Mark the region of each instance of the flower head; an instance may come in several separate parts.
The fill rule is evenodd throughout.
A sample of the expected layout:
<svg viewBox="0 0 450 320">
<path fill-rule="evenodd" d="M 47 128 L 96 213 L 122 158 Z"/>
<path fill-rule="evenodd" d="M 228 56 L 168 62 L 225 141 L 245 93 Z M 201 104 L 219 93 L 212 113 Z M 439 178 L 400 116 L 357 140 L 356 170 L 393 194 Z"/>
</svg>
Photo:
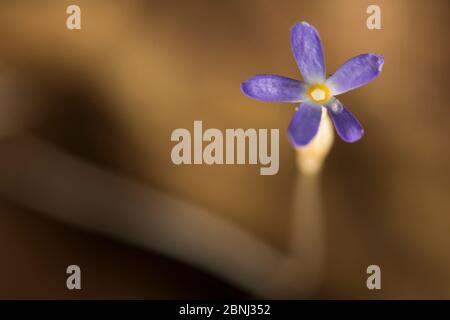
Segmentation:
<svg viewBox="0 0 450 320">
<path fill-rule="evenodd" d="M 306 22 L 301 22 L 294 25 L 291 31 L 291 46 L 296 61 L 304 80 L 300 81 L 277 75 L 257 75 L 242 83 L 241 88 L 244 94 L 252 98 L 264 101 L 300 103 L 300 107 L 295 112 L 288 129 L 288 134 L 291 141 L 295 146 L 306 146 L 316 135 L 319 127 L 323 110 L 327 111 L 331 118 L 338 135 L 346 142 L 355 142 L 362 137 L 364 130 L 359 122 L 343 105 L 335 96 L 361 86 L 376 78 L 381 72 L 384 61 L 383 56 L 371 53 L 361 54 L 346 61 L 334 74 L 327 78 L 325 76 L 325 68 L 323 51 L 321 41 L 317 30 Z"/>
</svg>

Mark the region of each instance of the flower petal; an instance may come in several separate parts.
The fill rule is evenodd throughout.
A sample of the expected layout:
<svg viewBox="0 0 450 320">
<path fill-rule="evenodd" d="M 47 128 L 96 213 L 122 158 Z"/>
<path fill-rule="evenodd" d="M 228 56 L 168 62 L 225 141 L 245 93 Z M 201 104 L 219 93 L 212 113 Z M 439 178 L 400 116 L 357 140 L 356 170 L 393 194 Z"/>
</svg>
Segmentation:
<svg viewBox="0 0 450 320">
<path fill-rule="evenodd" d="M 292 119 L 288 129 L 288 134 L 291 141 L 294 146 L 304 146 L 308 144 L 314 137 L 317 133 L 319 126 L 321 118 L 322 111 L 322 107 L 317 105 L 312 104 L 307 102 L 303 102 L 295 113 Z"/>
<path fill-rule="evenodd" d="M 368 54 L 364 54 L 354 57 L 347 61 L 331 76 L 326 80 L 326 84 L 330 87 L 334 95 L 340 94 L 364 85 L 377 77 L 381 72 L 384 61 L 384 56 L 369 53 Z"/>
<path fill-rule="evenodd" d="M 294 56 L 304 79 L 308 83 L 324 82 L 325 78 L 325 66 L 322 46 L 319 34 L 315 28 L 306 22 L 302 22 L 294 25 L 291 31 L 291 45 Z"/>
<path fill-rule="evenodd" d="M 345 141 L 351 143 L 356 141 L 360 139 L 364 134 L 364 130 L 359 122 L 342 104 L 338 99 L 333 98 L 325 105 L 331 117 L 337 132 L 340 137 Z"/>
<path fill-rule="evenodd" d="M 300 81 L 276 75 L 256 75 L 241 84 L 241 89 L 244 94 L 252 98 L 264 101 L 281 102 L 299 102 L 304 100 L 306 89 L 306 84 Z"/>
</svg>

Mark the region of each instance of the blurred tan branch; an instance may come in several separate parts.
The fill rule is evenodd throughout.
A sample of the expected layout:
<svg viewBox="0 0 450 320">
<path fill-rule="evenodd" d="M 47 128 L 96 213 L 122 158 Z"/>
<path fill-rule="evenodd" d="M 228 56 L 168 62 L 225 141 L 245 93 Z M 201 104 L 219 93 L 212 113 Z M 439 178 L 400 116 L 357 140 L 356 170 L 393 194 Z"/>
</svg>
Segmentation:
<svg viewBox="0 0 450 320">
<path fill-rule="evenodd" d="M 25 206 L 64 222 L 120 239 L 174 258 L 207 271 L 258 296 L 272 298 L 298 298 L 308 296 L 319 283 L 322 261 L 322 228 L 317 176 L 299 180 L 294 195 L 294 226 L 292 230 L 291 251 L 283 253 L 214 213 L 107 171 L 75 157 L 37 138 L 21 136 L 4 140 L 1 144 L 2 156 L 0 160 L 0 191 L 2 195 Z"/>
</svg>

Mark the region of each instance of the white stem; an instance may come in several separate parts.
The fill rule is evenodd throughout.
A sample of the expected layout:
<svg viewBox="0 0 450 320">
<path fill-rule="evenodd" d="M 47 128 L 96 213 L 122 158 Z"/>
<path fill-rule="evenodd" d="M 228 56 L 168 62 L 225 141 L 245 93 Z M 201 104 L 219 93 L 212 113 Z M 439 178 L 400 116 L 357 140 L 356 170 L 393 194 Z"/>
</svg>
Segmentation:
<svg viewBox="0 0 450 320">
<path fill-rule="evenodd" d="M 315 175 L 321 172 L 324 161 L 332 146 L 334 141 L 334 135 L 333 126 L 326 109 L 322 106 L 322 115 L 318 132 L 311 142 L 304 147 L 298 148 L 296 150 L 298 168 L 303 175 Z"/>
</svg>

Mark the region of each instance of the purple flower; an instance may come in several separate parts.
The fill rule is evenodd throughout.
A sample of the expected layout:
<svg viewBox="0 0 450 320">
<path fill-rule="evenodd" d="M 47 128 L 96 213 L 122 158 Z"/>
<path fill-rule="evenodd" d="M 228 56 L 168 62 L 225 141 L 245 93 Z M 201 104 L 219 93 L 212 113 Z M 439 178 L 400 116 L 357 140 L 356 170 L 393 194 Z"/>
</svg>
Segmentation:
<svg viewBox="0 0 450 320">
<path fill-rule="evenodd" d="M 371 53 L 359 55 L 348 60 L 329 78 L 325 78 L 325 68 L 323 51 L 321 41 L 317 30 L 305 21 L 294 25 L 291 31 L 291 45 L 294 56 L 304 80 L 302 81 L 276 75 L 257 75 L 242 83 L 241 88 L 244 94 L 252 98 L 264 101 L 280 102 L 301 103 L 294 115 L 288 129 L 288 134 L 291 141 L 295 146 L 305 146 L 313 139 L 319 128 L 323 106 L 328 112 L 334 124 L 338 135 L 346 142 L 355 142 L 362 137 L 364 130 L 359 122 L 334 96 L 338 95 L 364 85 L 374 79 L 380 74 L 384 61 L 383 56 Z"/>
</svg>

